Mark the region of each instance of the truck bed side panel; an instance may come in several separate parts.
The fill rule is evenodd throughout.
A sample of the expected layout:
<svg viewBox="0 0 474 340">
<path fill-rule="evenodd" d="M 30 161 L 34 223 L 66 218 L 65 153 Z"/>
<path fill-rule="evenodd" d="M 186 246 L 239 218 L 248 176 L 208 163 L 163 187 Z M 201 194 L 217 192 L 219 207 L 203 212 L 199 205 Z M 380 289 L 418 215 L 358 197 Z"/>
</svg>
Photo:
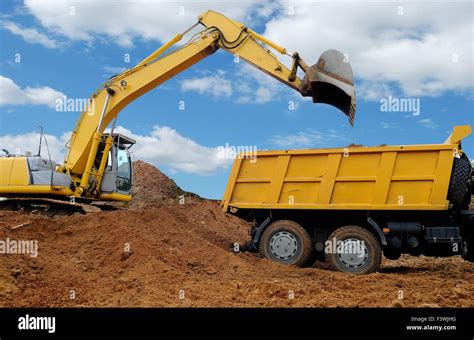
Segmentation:
<svg viewBox="0 0 474 340">
<path fill-rule="evenodd" d="M 256 158 L 240 158 L 235 161 L 222 204 L 226 211 L 229 207 L 252 209 L 347 209 L 382 210 L 443 210 L 448 209 L 447 195 L 456 145 L 446 144 L 433 145 L 372 147 L 356 147 L 335 149 L 267 151 L 259 152 Z"/>
</svg>

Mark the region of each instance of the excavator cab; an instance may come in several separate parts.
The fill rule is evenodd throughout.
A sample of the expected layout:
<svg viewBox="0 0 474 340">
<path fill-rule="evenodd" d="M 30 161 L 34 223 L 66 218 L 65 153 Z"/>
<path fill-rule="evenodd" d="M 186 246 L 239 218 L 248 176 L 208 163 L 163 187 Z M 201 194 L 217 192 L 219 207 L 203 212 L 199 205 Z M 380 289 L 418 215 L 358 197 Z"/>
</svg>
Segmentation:
<svg viewBox="0 0 474 340">
<path fill-rule="evenodd" d="M 105 169 L 100 188 L 100 194 L 102 198 L 111 198 L 123 195 L 130 195 L 132 186 L 132 179 L 133 175 L 132 170 L 132 161 L 129 149 L 136 143 L 133 139 L 118 133 L 113 133 L 113 143 L 108 155 L 107 156 L 107 165 Z M 105 141 L 110 134 L 105 132 L 102 137 L 102 142 L 99 147 L 98 155 L 102 155 L 105 145 Z"/>
<path fill-rule="evenodd" d="M 354 124 L 356 105 L 356 99 L 352 69 L 347 56 L 336 50 L 326 50 L 320 57 L 315 65 L 307 68 L 300 89 L 303 96 L 312 97 L 314 103 L 325 103 L 338 108 L 347 116 L 351 125 Z"/>
</svg>

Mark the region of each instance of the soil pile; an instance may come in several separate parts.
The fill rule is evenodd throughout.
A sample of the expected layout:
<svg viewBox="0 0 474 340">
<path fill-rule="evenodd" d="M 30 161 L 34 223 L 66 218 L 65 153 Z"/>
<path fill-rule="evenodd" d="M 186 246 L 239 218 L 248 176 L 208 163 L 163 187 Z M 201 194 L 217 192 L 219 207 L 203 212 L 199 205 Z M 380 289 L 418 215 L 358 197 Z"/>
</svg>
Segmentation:
<svg viewBox="0 0 474 340">
<path fill-rule="evenodd" d="M 133 209 L 156 207 L 164 205 L 173 205 L 179 202 L 179 197 L 187 193 L 177 186 L 175 182 L 164 174 L 158 169 L 152 165 L 139 160 L 133 163 L 134 184 L 132 188 L 132 201 L 126 205 Z"/>
<path fill-rule="evenodd" d="M 474 306 L 474 263 L 465 262 L 458 257 L 440 259 L 404 256 L 396 261 L 384 260 L 383 267 L 379 272 L 364 276 L 352 276 L 328 270 L 324 263 L 317 263 L 314 268 L 300 269 L 279 265 L 249 253 L 232 253 L 233 242 L 242 243 L 248 239 L 248 223 L 221 211 L 218 202 L 192 197 L 179 204 L 178 195 L 186 194 L 172 181 L 152 166 L 138 161 L 135 165 L 136 185 L 134 189 L 135 202 L 127 209 L 100 212 L 96 214 L 49 217 L 18 212 L 0 211 L 0 240 L 38 240 L 38 257 L 18 254 L 0 254 L 0 306 L 253 306 L 314 306 L 318 307 L 355 306 L 383 307 L 419 306 Z M 24 223 L 29 223 L 13 230 L 9 229 Z M 403 299 L 398 299 L 402 290 Z"/>
</svg>

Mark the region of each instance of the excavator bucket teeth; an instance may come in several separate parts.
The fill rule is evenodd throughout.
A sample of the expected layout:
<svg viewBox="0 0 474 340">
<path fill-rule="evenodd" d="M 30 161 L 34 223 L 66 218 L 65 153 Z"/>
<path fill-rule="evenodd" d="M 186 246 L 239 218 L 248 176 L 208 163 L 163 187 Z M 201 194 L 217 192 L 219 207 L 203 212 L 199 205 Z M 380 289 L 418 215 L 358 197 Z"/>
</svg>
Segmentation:
<svg viewBox="0 0 474 340">
<path fill-rule="evenodd" d="M 325 103 L 338 108 L 347 115 L 351 125 L 354 124 L 356 105 L 356 98 L 352 70 L 350 63 L 346 61 L 344 55 L 340 52 L 336 50 L 326 50 L 320 57 L 317 63 L 307 69 L 301 87 L 301 93 L 305 96 L 312 97 L 314 103 Z"/>
</svg>

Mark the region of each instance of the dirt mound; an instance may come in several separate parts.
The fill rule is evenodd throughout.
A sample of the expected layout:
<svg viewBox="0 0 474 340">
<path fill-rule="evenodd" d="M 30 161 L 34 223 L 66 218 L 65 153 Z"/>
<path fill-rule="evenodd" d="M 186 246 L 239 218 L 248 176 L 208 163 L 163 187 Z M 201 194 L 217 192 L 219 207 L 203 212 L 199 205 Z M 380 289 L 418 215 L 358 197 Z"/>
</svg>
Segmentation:
<svg viewBox="0 0 474 340">
<path fill-rule="evenodd" d="M 0 212 L 1 223 L 0 240 L 39 240 L 39 256 L 35 258 L 28 255 L 0 255 L 0 305 L 19 306 L 49 306 L 98 305 L 102 306 L 125 305 L 173 305 L 179 305 L 178 294 L 181 289 L 185 290 L 190 304 L 192 294 L 201 279 L 208 280 L 219 272 L 228 270 L 227 266 L 250 265 L 231 252 L 233 242 L 243 242 L 247 235 L 247 227 L 238 218 L 222 214 L 217 202 L 201 201 L 173 207 L 162 207 L 157 209 L 108 211 L 85 216 L 81 215 L 51 218 L 34 215 L 26 215 L 16 212 Z M 25 222 L 30 223 L 13 231 L 8 228 Z M 70 292 L 74 291 L 75 299 L 70 299 Z M 243 258 L 252 259 L 252 255 L 246 254 Z"/>
<path fill-rule="evenodd" d="M 175 198 L 179 188 L 164 175 L 143 162 L 138 162 L 136 171 L 137 189 L 134 208 L 83 215 L 49 217 L 17 212 L 0 211 L 0 240 L 37 240 L 39 245 L 38 257 L 17 254 L 5 255 L 0 253 L 0 306 L 277 306 L 395 306 L 474 306 L 474 265 L 457 257 L 442 259 L 404 256 L 396 261 L 385 261 L 380 272 L 358 277 L 330 271 L 320 262 L 313 268 L 299 269 L 276 264 L 249 253 L 233 253 L 231 244 L 248 240 L 248 223 L 222 212 L 217 202 L 201 199 L 185 200 L 184 204 L 176 204 Z M 13 230 L 9 227 L 29 223 Z M 172 205 L 163 203 L 173 199 Z M 398 299 L 401 291 L 404 299 Z M 147 195 L 141 191 L 149 190 Z"/>
<path fill-rule="evenodd" d="M 164 174 L 158 169 L 152 165 L 139 160 L 134 162 L 133 163 L 134 185 L 132 189 L 132 201 L 126 205 L 130 208 L 135 209 L 173 205 L 179 204 L 180 196 L 184 196 L 197 198 L 198 196 L 194 194 L 185 192 L 171 179 Z"/>
</svg>

